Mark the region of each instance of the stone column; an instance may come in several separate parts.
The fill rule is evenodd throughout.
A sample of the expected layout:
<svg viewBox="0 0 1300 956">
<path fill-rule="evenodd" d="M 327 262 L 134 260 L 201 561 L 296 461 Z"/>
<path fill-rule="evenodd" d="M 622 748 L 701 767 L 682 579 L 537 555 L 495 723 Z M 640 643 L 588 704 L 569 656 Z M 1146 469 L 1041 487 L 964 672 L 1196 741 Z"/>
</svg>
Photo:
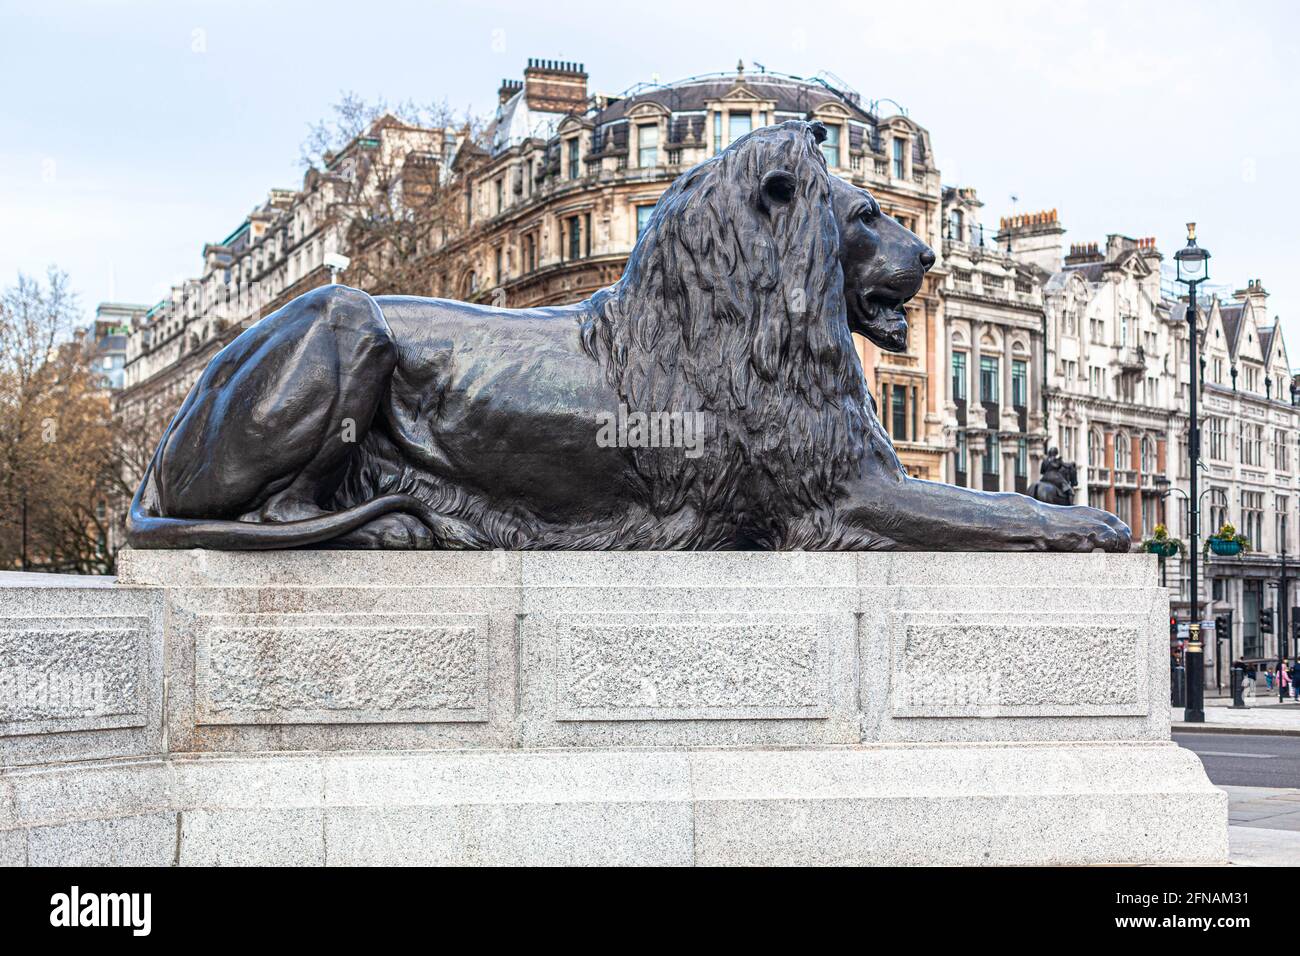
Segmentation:
<svg viewBox="0 0 1300 956">
<path fill-rule="evenodd" d="M 980 341 L 982 334 L 983 323 L 972 319 L 969 324 L 971 336 L 970 357 L 970 366 L 968 373 L 970 384 L 967 409 L 968 413 L 968 425 L 979 427 L 985 426 L 982 398 L 980 391 L 980 373 L 981 347 Z M 971 418 L 973 411 L 978 408 L 980 416 L 979 420 L 972 423 Z"/>
</svg>

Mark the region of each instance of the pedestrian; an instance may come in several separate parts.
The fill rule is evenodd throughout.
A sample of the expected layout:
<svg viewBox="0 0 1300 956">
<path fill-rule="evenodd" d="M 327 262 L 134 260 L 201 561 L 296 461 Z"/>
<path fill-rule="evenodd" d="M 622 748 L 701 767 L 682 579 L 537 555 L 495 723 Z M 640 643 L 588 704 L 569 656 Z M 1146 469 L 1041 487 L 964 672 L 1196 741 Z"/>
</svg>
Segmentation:
<svg viewBox="0 0 1300 956">
<path fill-rule="evenodd" d="M 1274 676 L 1272 666 L 1270 663 L 1266 668 L 1265 678 L 1267 689 L 1271 692 L 1274 687 Z"/>
<path fill-rule="evenodd" d="M 1277 672 L 1277 679 L 1280 698 L 1285 699 L 1290 697 L 1290 693 L 1291 679 L 1288 665 L 1285 658 L 1279 665 Z"/>
<path fill-rule="evenodd" d="M 1300 700 L 1300 658 L 1297 661 L 1292 663 L 1290 671 L 1292 693 L 1294 699 Z"/>
<path fill-rule="evenodd" d="M 1257 675 L 1256 669 L 1250 665 L 1246 665 L 1242 662 L 1245 667 L 1243 681 L 1243 698 L 1251 700 L 1255 698 Z"/>
</svg>

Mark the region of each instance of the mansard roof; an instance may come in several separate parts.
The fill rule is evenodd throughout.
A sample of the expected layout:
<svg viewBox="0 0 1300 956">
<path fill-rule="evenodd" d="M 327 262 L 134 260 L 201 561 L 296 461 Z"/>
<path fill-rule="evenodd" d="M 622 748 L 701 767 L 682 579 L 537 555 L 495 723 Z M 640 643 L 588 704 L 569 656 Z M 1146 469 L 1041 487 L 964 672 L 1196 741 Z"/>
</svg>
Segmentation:
<svg viewBox="0 0 1300 956">
<path fill-rule="evenodd" d="M 877 118 L 855 101 L 855 95 L 842 92 L 820 82 L 760 73 L 697 78 L 634 92 L 630 95 L 612 102 L 595 115 L 595 122 L 602 124 L 622 119 L 637 105 L 651 102 L 673 113 L 703 111 L 709 103 L 733 97 L 775 102 L 774 113 L 788 113 L 802 117 L 827 105 L 839 106 L 852 118 L 876 126 Z"/>
</svg>

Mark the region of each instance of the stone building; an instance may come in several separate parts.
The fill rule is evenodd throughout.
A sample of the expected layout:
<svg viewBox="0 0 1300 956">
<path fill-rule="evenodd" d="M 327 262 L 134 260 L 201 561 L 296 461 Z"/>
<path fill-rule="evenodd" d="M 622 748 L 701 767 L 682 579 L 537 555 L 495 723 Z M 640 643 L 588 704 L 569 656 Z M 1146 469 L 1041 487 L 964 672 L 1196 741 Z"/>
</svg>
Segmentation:
<svg viewBox="0 0 1300 956">
<path fill-rule="evenodd" d="M 83 342 L 93 369 L 99 376 L 103 388 L 113 391 L 121 390 L 125 384 L 125 368 L 130 334 L 135 325 L 142 320 L 150 307 L 144 305 L 104 302 L 97 307 L 95 320 L 85 331 Z"/>
<path fill-rule="evenodd" d="M 1079 464 L 1078 501 L 1118 514 L 1133 529 L 1136 541 L 1150 534 L 1163 519 L 1164 489 L 1156 479 L 1167 474 L 1168 454 L 1186 428 L 1175 412 L 1187 399 L 1179 372 L 1186 362 L 1185 328 L 1160 290 L 1160 253 L 1153 238 L 1133 239 L 1113 233 L 1102 247 L 1095 243 L 1073 244 L 1063 262 L 1043 280 L 1048 354 L 1045 415 L 1049 434 L 1065 459 Z M 1056 265 L 1039 258 L 1040 266 Z"/>
<path fill-rule="evenodd" d="M 1025 491 L 1036 477 L 1045 449 L 1043 407 L 1043 297 L 1039 271 L 1007 246 L 1019 243 L 1039 217 L 1056 227 L 1055 212 L 1004 219 L 997 237 L 987 234 L 978 214 L 982 204 L 973 188 L 945 188 L 943 195 L 943 258 L 946 274 L 942 288 L 947 370 L 946 439 L 951 451 L 944 479 L 955 484 L 983 490 Z"/>
<path fill-rule="evenodd" d="M 1267 292 L 1260 280 L 1252 280 L 1226 300 L 1213 296 L 1201 317 L 1203 381 L 1201 408 L 1201 536 L 1215 533 L 1227 521 L 1250 540 L 1251 549 L 1234 558 L 1209 554 L 1201 578 L 1202 619 L 1227 618 L 1232 633 L 1220 635 L 1219 660 L 1206 662 L 1214 672 L 1206 678 L 1224 684 L 1230 659 L 1276 660 L 1280 600 L 1276 587 L 1284 551 L 1291 565 L 1297 564 L 1297 507 L 1300 502 L 1300 410 L 1294 402 L 1290 361 L 1278 318 L 1267 313 Z M 1186 612 L 1189 581 L 1185 569 L 1180 569 L 1179 604 Z M 1273 633 L 1264 633 L 1260 611 L 1274 612 Z M 1185 453 L 1178 468 L 1178 485 L 1186 487 Z M 1289 608 L 1300 603 L 1300 589 L 1291 584 Z M 1177 527 L 1184 538 L 1189 528 L 1184 507 Z M 1185 303 L 1178 303 L 1177 318 L 1185 323 Z"/>
</svg>

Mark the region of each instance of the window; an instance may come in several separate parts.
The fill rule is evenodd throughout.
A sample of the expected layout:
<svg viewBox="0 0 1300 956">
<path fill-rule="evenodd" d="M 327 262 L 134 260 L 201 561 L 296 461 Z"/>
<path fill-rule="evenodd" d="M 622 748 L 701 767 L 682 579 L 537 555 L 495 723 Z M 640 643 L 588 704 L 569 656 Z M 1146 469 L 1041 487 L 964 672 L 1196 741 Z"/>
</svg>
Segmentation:
<svg viewBox="0 0 1300 956">
<path fill-rule="evenodd" d="M 1289 447 L 1285 431 L 1281 429 L 1275 429 L 1273 454 L 1275 471 L 1290 472 L 1289 457 Z"/>
<path fill-rule="evenodd" d="M 1027 439 L 1024 436 L 1017 439 L 1017 446 L 1015 462 L 1015 476 L 1018 478 L 1026 478 L 1028 474 Z"/>
<path fill-rule="evenodd" d="M 1262 462 L 1263 434 L 1263 426 L 1242 422 L 1241 426 L 1240 459 L 1242 464 L 1254 466 L 1260 466 Z"/>
<path fill-rule="evenodd" d="M 905 166 L 906 146 L 906 140 L 895 136 L 892 140 L 892 161 L 893 177 L 897 179 L 901 179 L 905 178 L 906 170 Z M 997 472 L 991 472 L 992 475 Z"/>
<path fill-rule="evenodd" d="M 496 214 L 500 214 L 503 210 L 504 206 L 504 177 L 499 177 L 494 181 L 495 201 L 495 210 Z"/>
<path fill-rule="evenodd" d="M 1212 460 L 1223 461 L 1228 461 L 1226 424 L 1226 420 L 1219 417 L 1211 416 L 1206 421 L 1205 428 L 1209 438 L 1209 456 Z"/>
<path fill-rule="evenodd" d="M 732 143 L 752 131 L 752 114 L 746 110 L 742 112 L 730 112 L 728 118 L 728 141 Z"/>
<path fill-rule="evenodd" d="M 568 228 L 568 256 L 570 260 L 581 258 L 582 252 L 582 221 L 580 216 L 571 216 L 566 220 Z"/>
<path fill-rule="evenodd" d="M 954 209 L 949 211 L 948 234 L 948 238 L 957 241 L 964 241 L 963 230 L 963 214 L 959 209 Z"/>
<path fill-rule="evenodd" d="M 1060 432 L 1059 453 L 1064 460 L 1071 462 L 1077 461 L 1077 426 L 1061 426 Z"/>
<path fill-rule="evenodd" d="M 1276 495 L 1275 500 L 1275 551 L 1292 551 L 1288 538 L 1288 496 Z"/>
<path fill-rule="evenodd" d="M 713 125 L 714 155 L 719 154 L 723 148 L 722 135 L 722 115 L 720 111 L 715 111 L 713 115 L 714 121 Z"/>
<path fill-rule="evenodd" d="M 1242 532 L 1250 542 L 1253 551 L 1262 551 L 1262 530 L 1264 499 L 1264 492 L 1242 492 L 1242 518 L 1243 527 Z"/>
<path fill-rule="evenodd" d="M 1227 491 L 1221 488 L 1211 489 L 1209 496 L 1209 507 L 1210 527 L 1207 532 L 1212 534 L 1217 532 L 1222 525 L 1228 521 L 1227 496 Z"/>
<path fill-rule="evenodd" d="M 531 272 L 536 270 L 537 264 L 537 244 L 535 234 L 530 233 L 525 237 L 524 244 L 524 259 L 527 271 Z"/>
<path fill-rule="evenodd" d="M 494 273 L 495 285 L 500 285 L 503 280 L 503 248 L 499 246 L 494 249 Z"/>
<path fill-rule="evenodd" d="M 1115 459 L 1114 466 L 1118 471 L 1127 471 L 1132 469 L 1132 463 L 1131 442 L 1127 433 L 1119 432 L 1114 439 L 1114 455 Z"/>
<path fill-rule="evenodd" d="M 967 397 L 967 356 L 965 352 L 953 351 L 951 359 L 951 378 L 952 382 L 951 393 L 954 400 L 964 401 Z"/>
<path fill-rule="evenodd" d="M 638 240 L 645 230 L 649 223 L 654 207 L 649 205 L 636 206 L 636 236 Z"/>
<path fill-rule="evenodd" d="M 1104 343 L 1105 327 L 1104 322 L 1099 319 L 1093 318 L 1089 320 L 1089 335 L 1091 343 Z"/>
<path fill-rule="evenodd" d="M 995 405 L 999 403 L 999 360 L 995 357 L 981 356 L 980 363 L 980 387 L 981 393 L 980 398 L 983 403 Z"/>
<path fill-rule="evenodd" d="M 1019 360 L 1012 360 L 1012 405 L 1016 408 L 1027 408 L 1027 367 L 1026 362 Z"/>
<path fill-rule="evenodd" d="M 907 413 L 906 404 L 906 391 L 904 387 L 894 385 L 891 391 L 891 404 L 890 408 L 892 437 L 896 440 L 906 440 Z"/>
<path fill-rule="evenodd" d="M 968 460 L 967 437 L 965 431 L 959 431 L 956 436 L 955 461 L 955 471 L 965 474 L 968 470 Z"/>
<path fill-rule="evenodd" d="M 1104 442 L 1099 432 L 1095 431 L 1090 431 L 1088 437 L 1088 466 L 1096 468 L 1105 467 L 1104 458 Z"/>
<path fill-rule="evenodd" d="M 989 433 L 986 438 L 986 454 L 984 455 L 983 474 L 993 476 L 1000 474 L 1000 437 L 995 433 Z"/>
<path fill-rule="evenodd" d="M 826 138 L 820 146 L 828 166 L 839 166 L 840 126 L 835 124 L 826 124 Z"/>
<path fill-rule="evenodd" d="M 1072 360 L 1063 360 L 1063 372 L 1067 383 L 1071 383 L 1076 381 L 1078 377 L 1078 365 L 1076 361 Z"/>
<path fill-rule="evenodd" d="M 579 148 L 579 141 L 576 137 L 568 141 L 568 179 L 575 180 L 580 177 Z"/>
<path fill-rule="evenodd" d="M 1141 441 L 1140 449 L 1141 459 L 1140 465 L 1142 473 L 1147 475 L 1156 473 L 1157 467 L 1157 449 L 1155 441 L 1150 436 L 1144 436 Z"/>
<path fill-rule="evenodd" d="M 657 152 L 659 128 L 657 124 L 646 124 L 638 126 L 638 166 L 644 168 L 653 167 L 658 164 Z"/>
<path fill-rule="evenodd" d="M 1093 396 L 1100 397 L 1105 397 L 1105 392 L 1106 382 L 1104 369 L 1096 366 L 1089 366 L 1089 382 L 1090 392 Z"/>
</svg>

